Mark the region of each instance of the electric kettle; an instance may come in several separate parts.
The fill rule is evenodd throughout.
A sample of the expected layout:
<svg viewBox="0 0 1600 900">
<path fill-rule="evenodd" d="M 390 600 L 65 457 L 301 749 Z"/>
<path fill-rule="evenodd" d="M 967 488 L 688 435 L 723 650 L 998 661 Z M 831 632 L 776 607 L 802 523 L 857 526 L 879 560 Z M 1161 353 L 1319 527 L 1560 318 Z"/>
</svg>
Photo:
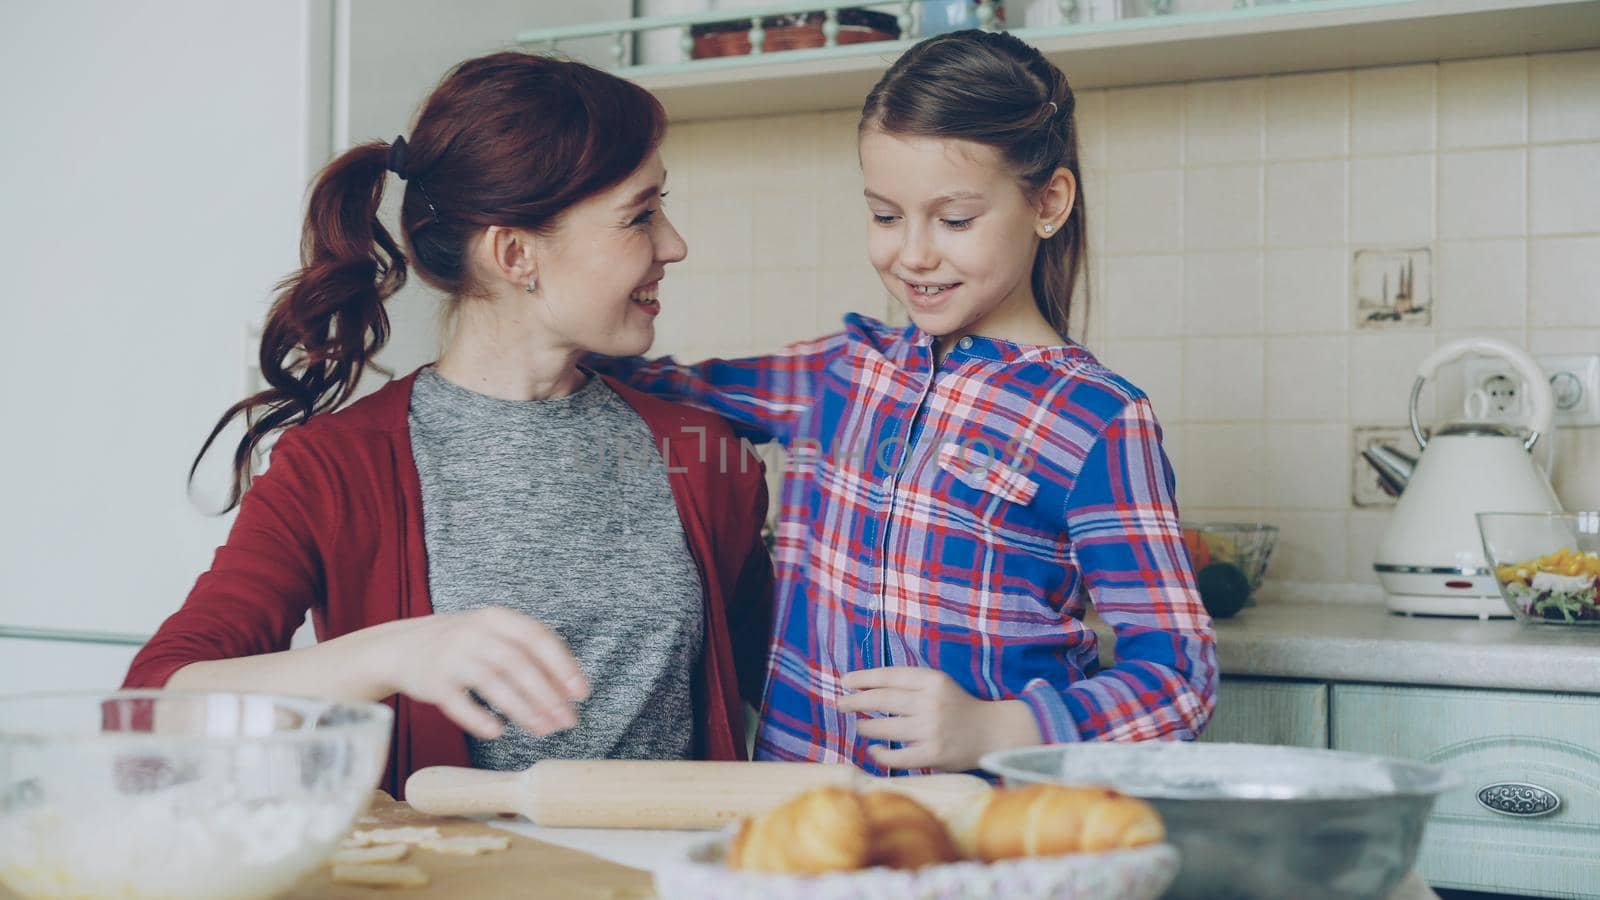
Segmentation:
<svg viewBox="0 0 1600 900">
<path fill-rule="evenodd" d="M 1388 596 L 1389 610 L 1410 614 L 1490 617 L 1509 615 L 1485 557 L 1475 515 L 1479 512 L 1555 512 L 1561 508 L 1548 480 L 1530 454 L 1536 442 L 1549 436 L 1554 414 L 1554 396 L 1543 370 L 1526 352 L 1506 342 L 1488 338 L 1468 338 L 1440 347 L 1420 364 L 1410 397 L 1409 422 L 1422 452 L 1406 473 L 1407 459 L 1383 446 L 1366 454 L 1391 487 L 1400 486 L 1400 497 L 1376 552 L 1374 567 Z M 1451 422 L 1425 433 L 1419 421 L 1418 400 L 1425 384 L 1443 365 L 1472 354 L 1504 359 L 1521 377 L 1531 410 L 1525 431 L 1486 421 Z"/>
</svg>

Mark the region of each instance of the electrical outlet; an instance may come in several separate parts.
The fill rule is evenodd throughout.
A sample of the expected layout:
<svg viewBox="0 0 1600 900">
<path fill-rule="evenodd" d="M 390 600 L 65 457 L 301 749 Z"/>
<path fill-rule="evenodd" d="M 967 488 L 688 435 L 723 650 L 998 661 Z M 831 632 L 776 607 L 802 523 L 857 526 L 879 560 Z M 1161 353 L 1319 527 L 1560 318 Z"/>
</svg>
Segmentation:
<svg viewBox="0 0 1600 900">
<path fill-rule="evenodd" d="M 1539 355 L 1536 360 L 1547 375 L 1556 399 L 1555 424 L 1559 426 L 1600 426 L 1600 354 Z M 1512 421 L 1526 418 L 1529 410 L 1525 387 L 1520 376 L 1502 360 L 1491 358 L 1470 358 L 1463 363 L 1463 392 L 1471 405 L 1474 393 L 1481 392 L 1483 399 L 1483 418 L 1493 421 Z"/>
</svg>

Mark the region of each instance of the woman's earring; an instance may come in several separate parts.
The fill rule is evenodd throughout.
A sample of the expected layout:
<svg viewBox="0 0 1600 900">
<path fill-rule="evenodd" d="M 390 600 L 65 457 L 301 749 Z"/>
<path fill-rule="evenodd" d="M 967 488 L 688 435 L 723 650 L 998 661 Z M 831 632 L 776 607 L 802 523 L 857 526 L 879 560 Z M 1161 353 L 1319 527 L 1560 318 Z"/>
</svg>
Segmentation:
<svg viewBox="0 0 1600 900">
<path fill-rule="evenodd" d="M 537 281 L 536 277 L 530 277 L 525 289 L 526 293 L 531 294 L 535 292 L 537 285 Z"/>
</svg>

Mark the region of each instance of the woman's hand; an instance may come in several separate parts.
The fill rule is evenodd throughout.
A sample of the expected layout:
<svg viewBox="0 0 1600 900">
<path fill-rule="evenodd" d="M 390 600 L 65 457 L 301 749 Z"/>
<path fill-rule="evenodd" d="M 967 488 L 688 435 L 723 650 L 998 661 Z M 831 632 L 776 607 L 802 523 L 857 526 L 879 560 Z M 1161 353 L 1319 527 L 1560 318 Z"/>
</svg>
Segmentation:
<svg viewBox="0 0 1600 900">
<path fill-rule="evenodd" d="M 843 677 L 843 687 L 858 692 L 840 699 L 839 709 L 864 716 L 857 723 L 857 732 L 868 739 L 898 742 L 899 748 L 873 743 L 868 751 L 878 764 L 890 769 L 930 768 L 957 772 L 977 768 L 980 757 L 994 750 L 1036 744 L 1041 740 L 1031 709 L 1021 701 L 984 701 L 969 694 L 942 670 L 920 667 L 891 667 L 851 672 Z M 887 714 L 881 717 L 864 718 L 873 713 Z"/>
<path fill-rule="evenodd" d="M 482 739 L 493 739 L 505 732 L 503 722 L 468 695 L 471 691 L 525 731 L 542 737 L 577 725 L 575 703 L 589 697 L 590 685 L 563 639 L 532 617 L 498 606 L 464 612 L 440 614 L 398 621 L 379 627 L 392 632 L 372 644 L 373 652 L 383 654 L 388 689 L 436 706 L 464 730 Z"/>
</svg>

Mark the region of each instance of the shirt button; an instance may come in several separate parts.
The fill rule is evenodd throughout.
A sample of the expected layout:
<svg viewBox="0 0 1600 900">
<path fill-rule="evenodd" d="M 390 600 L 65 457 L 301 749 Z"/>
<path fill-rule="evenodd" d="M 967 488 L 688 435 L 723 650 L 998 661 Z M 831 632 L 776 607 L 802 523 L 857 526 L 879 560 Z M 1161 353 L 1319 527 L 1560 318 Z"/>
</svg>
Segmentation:
<svg viewBox="0 0 1600 900">
<path fill-rule="evenodd" d="M 970 350 L 974 343 L 972 337 L 963 337 L 958 342 L 958 347 L 963 350 Z"/>
<path fill-rule="evenodd" d="M 892 477 L 885 477 L 882 482 L 882 490 L 886 493 L 891 490 L 893 483 Z"/>
</svg>

